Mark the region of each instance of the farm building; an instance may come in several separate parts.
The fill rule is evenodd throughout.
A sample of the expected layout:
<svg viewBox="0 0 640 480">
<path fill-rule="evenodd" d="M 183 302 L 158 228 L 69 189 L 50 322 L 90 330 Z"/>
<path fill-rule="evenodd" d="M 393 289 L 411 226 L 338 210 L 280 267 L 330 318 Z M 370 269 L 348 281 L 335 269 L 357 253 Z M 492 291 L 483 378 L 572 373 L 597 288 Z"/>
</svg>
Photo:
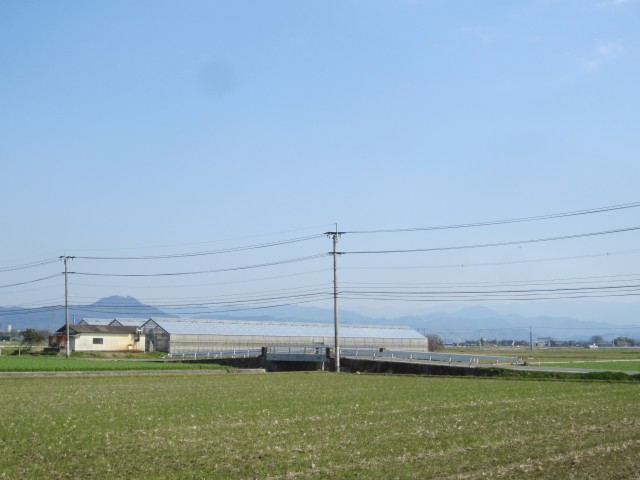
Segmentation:
<svg viewBox="0 0 640 480">
<path fill-rule="evenodd" d="M 140 328 L 120 326 L 77 324 L 69 326 L 70 347 L 71 351 L 85 352 L 127 352 L 144 351 L 145 347 L 145 337 Z M 62 326 L 56 333 L 50 337 L 50 347 L 61 347 L 66 345 L 66 326 Z"/>
<path fill-rule="evenodd" d="M 209 352 L 234 349 L 249 349 L 270 346 L 314 346 L 332 347 L 334 343 L 334 325 L 329 323 L 269 322 L 230 320 L 212 320 L 151 318 L 142 327 L 147 336 L 149 349 L 172 353 L 186 353 Z M 425 337 L 413 329 L 405 327 L 342 325 L 339 330 L 341 348 L 360 347 L 368 347 L 422 351 L 428 351 L 428 343 Z"/>
</svg>

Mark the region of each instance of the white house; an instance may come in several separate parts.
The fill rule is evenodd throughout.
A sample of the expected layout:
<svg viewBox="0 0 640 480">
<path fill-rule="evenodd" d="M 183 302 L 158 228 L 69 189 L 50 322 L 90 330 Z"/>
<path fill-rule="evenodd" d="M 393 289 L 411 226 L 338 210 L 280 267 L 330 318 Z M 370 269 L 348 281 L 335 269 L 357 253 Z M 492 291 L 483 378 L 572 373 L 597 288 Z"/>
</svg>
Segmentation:
<svg viewBox="0 0 640 480">
<path fill-rule="evenodd" d="M 101 325 L 95 325 L 78 324 L 69 326 L 70 348 L 73 351 L 84 352 L 135 352 L 144 351 L 145 347 L 145 336 L 141 329 L 136 327 Z M 62 327 L 56 333 L 50 342 L 51 346 L 61 346 L 65 345 L 65 341 L 66 327 Z M 56 336 L 58 341 L 56 345 L 54 344 Z"/>
</svg>

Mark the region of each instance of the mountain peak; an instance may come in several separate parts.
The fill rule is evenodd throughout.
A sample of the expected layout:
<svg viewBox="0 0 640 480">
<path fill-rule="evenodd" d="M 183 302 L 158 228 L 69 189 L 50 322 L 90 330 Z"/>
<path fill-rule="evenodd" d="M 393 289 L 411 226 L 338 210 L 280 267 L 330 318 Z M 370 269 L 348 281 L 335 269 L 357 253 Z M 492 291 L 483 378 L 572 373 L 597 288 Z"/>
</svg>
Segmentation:
<svg viewBox="0 0 640 480">
<path fill-rule="evenodd" d="M 126 296 L 112 295 L 114 296 L 105 297 L 92 304 L 94 306 L 110 306 L 119 305 L 117 306 L 134 305 L 139 306 L 143 304 L 135 298 L 130 296 Z"/>
</svg>

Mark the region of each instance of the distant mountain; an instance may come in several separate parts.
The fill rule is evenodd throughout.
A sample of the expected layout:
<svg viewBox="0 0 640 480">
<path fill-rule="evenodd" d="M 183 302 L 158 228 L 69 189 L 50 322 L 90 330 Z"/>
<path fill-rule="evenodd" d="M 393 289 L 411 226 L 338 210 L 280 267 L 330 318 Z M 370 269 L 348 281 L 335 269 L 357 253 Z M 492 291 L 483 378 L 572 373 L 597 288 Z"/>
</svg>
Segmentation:
<svg viewBox="0 0 640 480">
<path fill-rule="evenodd" d="M 640 323 L 640 301 L 621 301 L 617 302 L 595 299 L 548 301 L 513 303 L 503 307 L 505 311 L 530 317 L 550 315 L 555 316 L 577 318 L 584 321 L 603 322 L 618 324 L 635 324 Z"/>
<path fill-rule="evenodd" d="M 418 329 L 438 334 L 449 341 L 457 342 L 482 338 L 495 339 L 529 340 L 530 333 L 534 340 L 540 337 L 549 337 L 559 340 L 587 340 L 594 335 L 600 335 L 609 340 L 619 336 L 625 336 L 636 338 L 640 337 L 640 330 L 637 326 L 629 325 L 615 325 L 603 322 L 584 321 L 569 317 L 540 316 L 528 317 L 511 314 L 501 314 L 485 307 L 472 307 L 449 313 L 439 312 L 423 315 L 394 318 L 394 322 L 404 323 Z"/>
<path fill-rule="evenodd" d="M 84 306 L 76 306 L 69 311 L 75 314 L 78 320 L 84 317 L 101 318 L 129 317 L 134 318 L 167 317 L 173 316 L 155 307 L 143 304 L 133 297 L 111 296 L 102 299 L 90 305 Z"/>
<path fill-rule="evenodd" d="M 69 306 L 69 323 L 78 322 L 84 317 L 97 318 L 131 317 L 135 318 L 168 317 L 173 316 L 161 310 L 141 303 L 133 297 L 111 296 L 102 299 L 92 304 L 81 306 Z M 11 307 L 0 307 L 0 331 L 7 331 L 10 325 L 12 330 L 16 331 L 28 328 L 33 328 L 51 331 L 56 330 L 65 323 L 65 312 L 64 305 L 55 305 L 47 307 L 33 308 Z"/>
<path fill-rule="evenodd" d="M 434 312 L 418 315 L 408 315 L 390 318 L 366 316 L 353 311 L 340 309 L 339 320 L 341 324 L 394 325 L 413 327 L 424 333 L 435 333 L 450 341 L 474 340 L 479 338 L 496 339 L 529 340 L 530 327 L 534 340 L 540 337 L 551 337 L 558 340 L 586 340 L 595 335 L 600 335 L 609 340 L 618 336 L 640 338 L 640 325 L 618 325 L 600 321 L 585 321 L 566 316 L 502 314 L 484 306 L 474 306 L 448 312 Z M 213 309 L 197 306 L 169 307 L 162 310 L 142 303 L 133 297 L 111 296 L 89 305 L 70 307 L 70 322 L 79 321 L 83 318 L 105 318 L 128 317 L 140 318 L 161 317 L 180 317 L 210 319 L 238 319 L 262 321 L 334 322 L 333 309 L 297 306 L 286 306 L 250 311 L 230 312 L 226 309 Z M 64 309 L 61 305 L 34 309 L 0 307 L 0 330 L 6 330 L 9 324 L 15 332 L 28 327 L 49 330 L 55 330 L 65 323 Z"/>
<path fill-rule="evenodd" d="M 270 320 L 308 322 L 333 322 L 334 314 L 332 309 L 313 307 L 304 307 L 292 305 L 254 310 L 247 310 L 232 312 L 225 308 L 215 309 L 204 307 L 172 307 L 164 308 L 163 311 L 182 318 L 221 319 Z M 353 311 L 339 310 L 339 317 L 341 322 L 353 324 L 366 324 L 389 323 L 388 319 L 377 319 L 365 316 Z"/>
</svg>

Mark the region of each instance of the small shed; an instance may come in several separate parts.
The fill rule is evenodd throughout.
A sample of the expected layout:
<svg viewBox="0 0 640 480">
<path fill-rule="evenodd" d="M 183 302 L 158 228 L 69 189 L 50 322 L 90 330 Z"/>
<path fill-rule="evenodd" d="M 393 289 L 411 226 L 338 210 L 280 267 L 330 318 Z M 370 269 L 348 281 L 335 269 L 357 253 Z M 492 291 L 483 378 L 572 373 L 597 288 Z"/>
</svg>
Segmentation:
<svg viewBox="0 0 640 480">
<path fill-rule="evenodd" d="M 124 326 L 96 325 L 77 324 L 69 326 L 70 348 L 73 351 L 84 352 L 135 352 L 144 351 L 145 343 L 145 336 L 141 328 Z M 50 338 L 50 346 L 55 347 L 60 346 L 65 344 L 66 336 L 66 325 L 57 330 L 56 334 Z"/>
</svg>

